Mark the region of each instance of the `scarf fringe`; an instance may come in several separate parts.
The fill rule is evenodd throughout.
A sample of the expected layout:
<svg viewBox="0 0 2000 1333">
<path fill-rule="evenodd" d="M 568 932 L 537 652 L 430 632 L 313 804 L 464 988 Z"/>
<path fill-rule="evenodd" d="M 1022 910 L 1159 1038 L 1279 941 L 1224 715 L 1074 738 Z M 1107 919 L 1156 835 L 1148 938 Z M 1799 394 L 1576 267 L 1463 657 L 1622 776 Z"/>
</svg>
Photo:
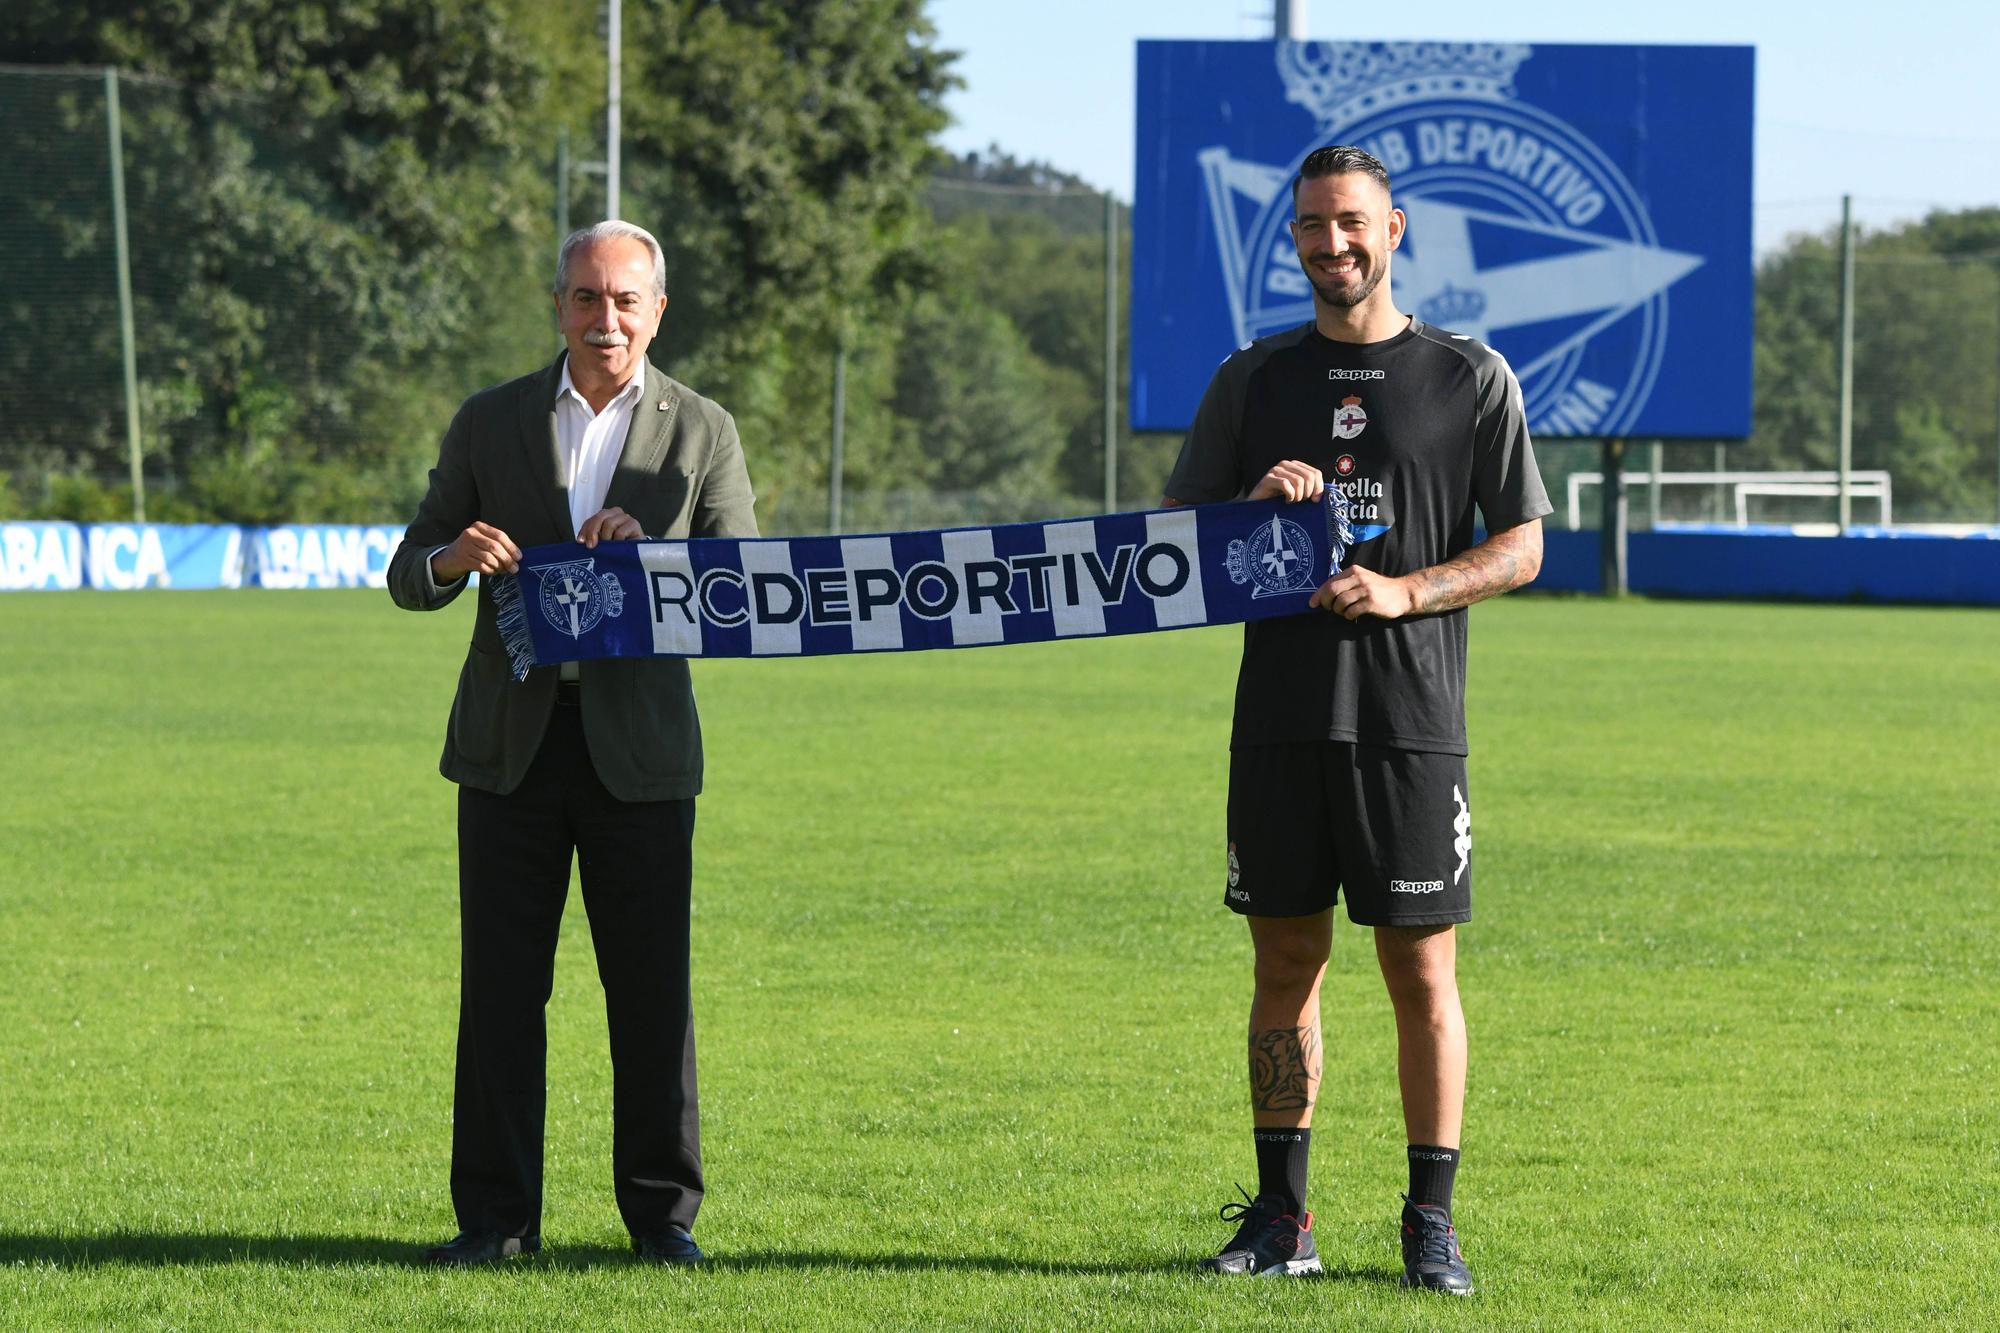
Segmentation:
<svg viewBox="0 0 2000 1333">
<path fill-rule="evenodd" d="M 491 578 L 491 594 L 496 613 L 496 626 L 510 660 L 515 681 L 523 681 L 534 664 L 534 646 L 527 618 L 520 577 L 516 575 L 498 575 Z"/>
</svg>

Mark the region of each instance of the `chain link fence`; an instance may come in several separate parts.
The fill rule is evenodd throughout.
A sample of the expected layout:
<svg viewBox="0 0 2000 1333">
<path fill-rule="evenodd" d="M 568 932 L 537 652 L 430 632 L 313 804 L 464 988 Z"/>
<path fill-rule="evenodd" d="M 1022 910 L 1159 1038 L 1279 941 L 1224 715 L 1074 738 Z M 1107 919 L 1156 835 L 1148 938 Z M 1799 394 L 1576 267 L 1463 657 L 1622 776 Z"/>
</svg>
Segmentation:
<svg viewBox="0 0 2000 1333">
<path fill-rule="evenodd" d="M 337 124 L 283 118 L 255 102 L 169 81 L 99 70 L 0 68 L 0 298 L 0 517 L 130 519 L 142 497 L 149 520 L 382 521 L 405 517 L 421 492 L 428 449 L 485 364 L 532 365 L 554 346 L 545 308 L 514 322 L 468 318 L 466 308 L 499 293 L 543 293 L 554 229 L 500 255 L 513 269 L 462 286 L 411 275 L 400 291 L 357 251 L 355 235 L 323 224 L 345 214 L 330 185 L 352 167 Z M 130 324 L 137 434 L 128 433 L 122 328 Z M 131 301 L 120 294 L 121 221 Z M 136 455 L 142 496 L 131 486 Z"/>
</svg>

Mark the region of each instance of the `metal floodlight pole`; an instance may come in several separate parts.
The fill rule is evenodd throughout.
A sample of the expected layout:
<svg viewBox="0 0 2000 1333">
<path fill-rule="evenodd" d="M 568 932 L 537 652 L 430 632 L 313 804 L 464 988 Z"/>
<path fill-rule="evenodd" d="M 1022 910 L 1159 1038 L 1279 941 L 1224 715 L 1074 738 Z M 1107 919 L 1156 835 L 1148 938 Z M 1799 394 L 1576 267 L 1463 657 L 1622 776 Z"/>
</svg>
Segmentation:
<svg viewBox="0 0 2000 1333">
<path fill-rule="evenodd" d="M 1273 34 L 1276 39 L 1304 40 L 1306 33 L 1306 0 L 1274 0 L 1273 17 Z"/>
<path fill-rule="evenodd" d="M 127 439 L 134 522 L 145 520 L 144 488 L 141 458 L 140 419 L 136 370 L 136 342 L 122 150 L 122 126 L 117 68 L 106 66 L 104 73 L 109 157 L 119 308 Z"/>
<path fill-rule="evenodd" d="M 571 168 L 568 130 L 566 126 L 558 129 L 556 153 L 556 221 L 558 253 L 570 230 L 570 182 Z"/>
<path fill-rule="evenodd" d="M 621 0 L 608 0 L 607 51 L 608 79 L 606 129 L 606 218 L 613 219 L 620 217 L 621 159 L 620 150 L 622 108 L 621 103 L 622 23 Z"/>
<path fill-rule="evenodd" d="M 1117 206 L 1114 194 L 1107 189 L 1104 198 L 1105 251 L 1104 286 L 1103 445 L 1104 449 L 1104 513 L 1117 511 L 1117 416 L 1116 407 L 1118 355 L 1117 319 L 1118 308 L 1117 271 L 1118 259 Z"/>
<path fill-rule="evenodd" d="M 1845 536 L 1851 524 L 1851 504 L 1853 360 L 1854 282 L 1854 238 L 1851 217 L 1851 196 L 1842 195 L 1839 361 L 1838 520 L 1840 533 Z"/>
<path fill-rule="evenodd" d="M 831 451 L 829 478 L 829 532 L 836 535 L 843 530 L 844 411 L 847 348 L 844 333 L 837 338 L 834 358 L 832 392 Z"/>
</svg>

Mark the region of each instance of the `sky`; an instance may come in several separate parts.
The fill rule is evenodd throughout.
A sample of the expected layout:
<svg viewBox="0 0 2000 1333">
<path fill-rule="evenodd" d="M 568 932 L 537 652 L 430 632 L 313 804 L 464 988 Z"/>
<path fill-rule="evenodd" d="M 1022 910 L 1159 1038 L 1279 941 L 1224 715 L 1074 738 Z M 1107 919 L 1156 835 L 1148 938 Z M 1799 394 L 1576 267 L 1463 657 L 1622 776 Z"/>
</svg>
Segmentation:
<svg viewBox="0 0 2000 1333">
<path fill-rule="evenodd" d="M 1294 0 L 1305 8 L 1308 39 L 1373 40 L 1745 44 L 1757 48 L 1753 242 L 1759 255 L 1776 248 L 1792 233 L 1836 228 L 1843 194 L 1853 196 L 1854 218 L 1866 228 L 1883 228 L 1939 210 L 2000 205 L 2000 22 L 1990 4 L 1909 0 L 1896 5 L 1843 0 L 1696 0 L 1623 12 L 1602 0 L 1546 0 L 1522 7 L 1437 0 L 1402 8 Z M 1134 187 L 1135 43 L 1142 38 L 1225 39 L 1271 37 L 1270 0 L 928 0 L 940 47 L 962 53 L 955 69 L 966 84 L 947 101 L 955 121 L 942 140 L 960 154 L 997 145 L 1019 158 L 1045 161 L 1130 201 Z"/>
</svg>

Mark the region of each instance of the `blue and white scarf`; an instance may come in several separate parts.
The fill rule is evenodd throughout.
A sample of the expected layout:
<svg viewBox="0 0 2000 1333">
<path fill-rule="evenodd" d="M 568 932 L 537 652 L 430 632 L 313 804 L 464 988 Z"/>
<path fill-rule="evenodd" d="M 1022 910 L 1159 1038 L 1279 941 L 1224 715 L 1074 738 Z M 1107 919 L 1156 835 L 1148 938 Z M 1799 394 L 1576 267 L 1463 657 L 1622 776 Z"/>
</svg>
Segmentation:
<svg viewBox="0 0 2000 1333">
<path fill-rule="evenodd" d="M 762 657 L 951 648 L 1125 634 L 1244 621 L 1300 613 L 1322 581 L 1338 570 L 1353 541 L 1344 494 L 1329 486 L 1323 502 L 1242 501 L 1059 521 L 902 533 L 784 539 L 692 539 L 537 546 L 523 552 L 519 574 L 493 579 L 498 622 L 518 680 L 533 666 L 607 657 Z"/>
</svg>

